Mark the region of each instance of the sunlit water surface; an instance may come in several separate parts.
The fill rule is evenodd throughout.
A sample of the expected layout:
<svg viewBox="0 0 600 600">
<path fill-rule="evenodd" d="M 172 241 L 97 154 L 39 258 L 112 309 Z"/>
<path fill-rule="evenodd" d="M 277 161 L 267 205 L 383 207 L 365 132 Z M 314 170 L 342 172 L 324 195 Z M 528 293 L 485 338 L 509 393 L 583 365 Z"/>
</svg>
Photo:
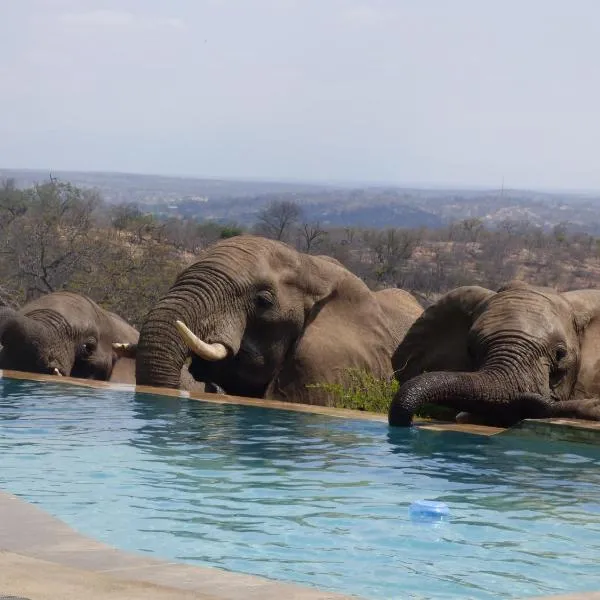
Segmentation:
<svg viewBox="0 0 600 600">
<path fill-rule="evenodd" d="M 384 424 L 241 406 L 225 406 L 149 395 L 0 379 L 0 486 L 38 505 L 80 531 L 117 547 L 172 559 L 302 583 L 373 599 L 418 598 L 509 598 L 600 588 L 600 450 L 590 446 L 532 441 L 514 437 L 485 438 L 460 434 L 389 428 Z M 451 521 L 436 525 L 412 523 L 407 509 L 412 501 L 420 499 L 442 500 L 451 508 Z"/>
</svg>

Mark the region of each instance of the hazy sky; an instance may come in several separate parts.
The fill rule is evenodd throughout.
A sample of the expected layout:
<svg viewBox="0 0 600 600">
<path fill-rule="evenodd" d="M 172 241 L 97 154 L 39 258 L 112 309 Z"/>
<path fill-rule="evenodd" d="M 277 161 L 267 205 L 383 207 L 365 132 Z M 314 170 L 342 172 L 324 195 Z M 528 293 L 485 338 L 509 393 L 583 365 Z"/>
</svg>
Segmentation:
<svg viewBox="0 0 600 600">
<path fill-rule="evenodd" d="M 20 167 L 286 179 L 379 181 L 405 183 L 500 185 L 503 176 L 508 187 L 600 189 L 600 0 L 0 0 L 0 167 Z"/>
</svg>

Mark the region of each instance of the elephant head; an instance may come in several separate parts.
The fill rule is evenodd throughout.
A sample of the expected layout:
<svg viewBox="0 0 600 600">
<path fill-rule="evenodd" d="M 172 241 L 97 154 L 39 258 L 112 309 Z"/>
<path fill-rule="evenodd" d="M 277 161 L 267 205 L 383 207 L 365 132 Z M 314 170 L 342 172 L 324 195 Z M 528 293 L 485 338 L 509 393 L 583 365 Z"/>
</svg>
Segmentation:
<svg viewBox="0 0 600 600">
<path fill-rule="evenodd" d="M 221 241 L 206 250 L 197 262 L 182 272 L 167 294 L 150 310 L 142 327 L 137 348 L 136 377 L 138 385 L 177 388 L 181 386 L 181 371 L 187 359 L 192 357 L 189 370 L 197 380 L 212 382 L 230 394 L 260 397 L 273 397 L 297 402 L 326 403 L 317 390 L 309 390 L 305 384 L 331 381 L 346 367 L 365 367 L 379 374 L 391 375 L 391 354 L 396 346 L 389 331 L 389 323 L 375 297 L 362 281 L 333 260 L 299 253 L 285 244 L 256 236 L 244 235 Z"/>
<path fill-rule="evenodd" d="M 469 413 L 490 424 L 510 426 L 522 419 L 558 416 L 600 419 L 597 396 L 600 392 L 597 364 L 600 359 L 600 291 L 588 290 L 559 293 L 550 289 L 533 287 L 521 282 L 512 282 L 496 292 L 476 286 L 462 287 L 450 292 L 424 311 L 409 330 L 392 359 L 396 377 L 401 385 L 390 407 L 388 418 L 391 425 L 404 426 L 411 424 L 413 414 L 424 404 L 438 404 Z"/>
<path fill-rule="evenodd" d="M 115 314 L 104 310 L 87 297 L 68 292 L 55 292 L 41 297 L 28 303 L 5 319 L 1 334 L 0 368 L 91 379 L 108 380 L 118 358 L 112 343 L 136 343 L 139 333 Z"/>
</svg>

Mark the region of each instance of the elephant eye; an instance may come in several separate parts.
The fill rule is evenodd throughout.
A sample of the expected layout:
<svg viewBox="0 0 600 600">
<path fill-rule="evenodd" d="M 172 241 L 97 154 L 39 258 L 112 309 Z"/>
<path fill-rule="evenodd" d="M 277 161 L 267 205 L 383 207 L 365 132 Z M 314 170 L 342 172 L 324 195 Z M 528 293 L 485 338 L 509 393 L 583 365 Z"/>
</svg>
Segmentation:
<svg viewBox="0 0 600 600">
<path fill-rule="evenodd" d="M 555 359 L 556 363 L 558 363 L 564 359 L 567 355 L 567 351 L 566 348 L 562 347 L 558 347 L 555 351 Z"/>
<path fill-rule="evenodd" d="M 88 356 L 92 354 L 96 349 L 96 341 L 94 340 L 88 340 L 82 345 L 81 350 L 82 354 L 86 356 Z"/>
<path fill-rule="evenodd" d="M 255 303 L 258 308 L 265 309 L 271 308 L 274 305 L 275 301 L 272 293 L 268 291 L 262 291 L 258 292 L 255 298 Z"/>
</svg>

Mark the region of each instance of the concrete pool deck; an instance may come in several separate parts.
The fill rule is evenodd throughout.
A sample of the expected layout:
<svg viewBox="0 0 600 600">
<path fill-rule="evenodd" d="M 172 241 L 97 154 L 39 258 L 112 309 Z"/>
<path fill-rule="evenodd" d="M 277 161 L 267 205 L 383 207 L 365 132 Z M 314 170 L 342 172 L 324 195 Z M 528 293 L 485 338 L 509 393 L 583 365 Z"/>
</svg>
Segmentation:
<svg viewBox="0 0 600 600">
<path fill-rule="evenodd" d="M 355 597 L 218 569 L 157 560 L 145 555 L 121 551 L 77 533 L 67 525 L 38 508 L 8 493 L 0 491 L 0 596 L 17 596 L 32 600 L 119 600 L 124 599 L 143 600 L 271 600 L 284 598 L 291 600 L 349 600 Z M 174 390 L 82 380 L 0 370 L 0 378 L 29 380 L 193 399 L 220 404 L 239 404 L 387 423 L 386 415 L 358 411 L 208 394 L 195 394 Z M 415 422 L 416 426 L 427 430 L 468 433 L 483 436 L 506 434 L 596 444 L 600 443 L 600 423 L 561 419 L 557 420 L 528 420 L 511 429 L 429 421 Z M 555 600 L 600 600 L 600 591 L 543 597 Z"/>
</svg>

